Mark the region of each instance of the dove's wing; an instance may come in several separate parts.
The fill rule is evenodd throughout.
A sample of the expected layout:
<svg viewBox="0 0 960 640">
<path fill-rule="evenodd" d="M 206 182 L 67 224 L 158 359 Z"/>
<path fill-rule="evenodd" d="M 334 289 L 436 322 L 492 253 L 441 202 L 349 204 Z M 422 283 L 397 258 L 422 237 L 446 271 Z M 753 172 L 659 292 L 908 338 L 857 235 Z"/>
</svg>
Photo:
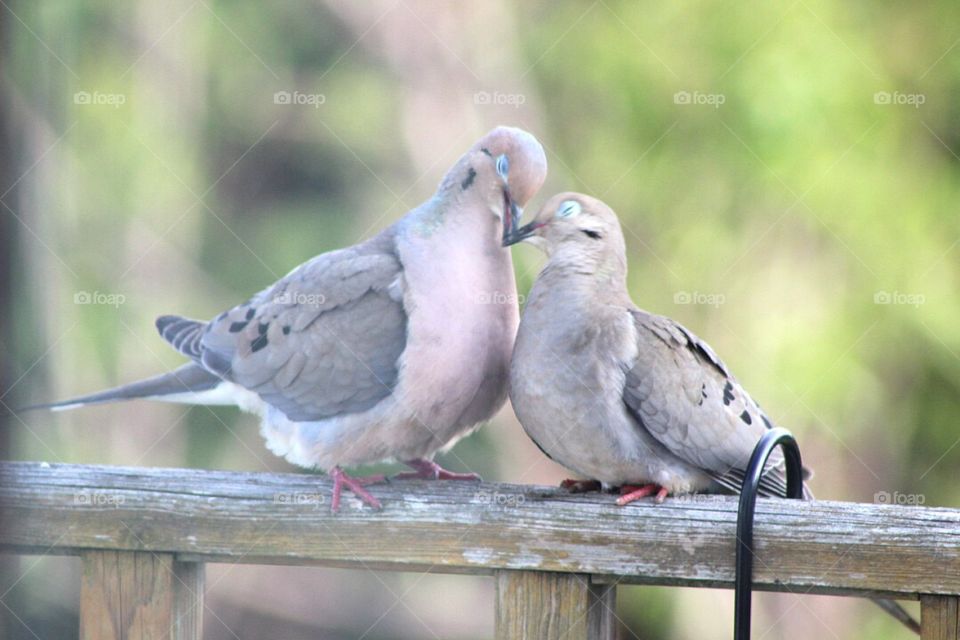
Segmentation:
<svg viewBox="0 0 960 640">
<path fill-rule="evenodd" d="M 706 471 L 720 484 L 734 491 L 740 491 L 745 470 L 755 445 L 772 423 L 736 380 L 709 346 L 680 324 L 668 318 L 634 310 L 633 315 L 638 337 L 638 353 L 636 361 L 628 372 L 624 392 L 624 400 L 633 414 L 648 432 L 681 459 Z M 785 496 L 786 490 L 782 454 L 778 449 L 770 456 L 771 463 L 761 482 L 761 494 Z"/>
<path fill-rule="evenodd" d="M 407 314 L 403 306 L 403 270 L 390 238 L 324 254 L 307 262 L 247 302 L 222 314 L 207 324 L 170 316 L 159 319 L 157 328 L 173 346 L 219 376 L 252 391 L 294 421 L 316 421 L 343 413 L 361 412 L 373 406 L 391 393 L 398 379 L 398 361 L 406 345 Z"/>
</svg>

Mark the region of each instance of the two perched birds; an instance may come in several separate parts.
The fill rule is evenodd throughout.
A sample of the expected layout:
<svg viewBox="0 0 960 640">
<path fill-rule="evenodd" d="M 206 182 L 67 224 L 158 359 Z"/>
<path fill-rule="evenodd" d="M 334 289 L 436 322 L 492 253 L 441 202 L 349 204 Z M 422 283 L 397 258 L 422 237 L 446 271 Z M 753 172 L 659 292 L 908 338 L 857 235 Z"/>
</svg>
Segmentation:
<svg viewBox="0 0 960 640">
<path fill-rule="evenodd" d="M 652 494 L 661 503 L 667 495 L 703 491 L 739 491 L 751 453 L 771 422 L 708 345 L 679 323 L 635 307 L 626 288 L 626 249 L 617 216 L 602 201 L 578 193 L 562 193 L 549 199 L 530 223 L 520 226 L 522 209 L 543 185 L 548 167 L 542 146 L 533 135 L 519 129 L 498 126 L 472 146 L 445 175 L 435 195 L 376 236 L 357 245 L 317 256 L 243 303 L 206 322 L 167 315 L 156 320 L 159 332 L 190 361 L 172 372 L 99 393 L 39 407 L 56 409 L 138 398 L 205 404 L 233 404 L 262 416 L 261 431 L 270 450 L 298 465 L 328 471 L 333 481 L 332 510 L 338 510 L 344 487 L 373 508 L 382 506 L 366 487 L 385 477 L 351 477 L 342 467 L 398 459 L 414 470 L 399 476 L 433 479 L 479 479 L 440 468 L 431 458 L 493 416 L 509 398 L 525 431 L 546 455 L 589 480 L 564 482 L 569 489 L 620 488 L 620 505 Z M 549 259 L 533 287 L 520 322 L 510 246 L 524 240 L 544 250 Z M 786 495 L 783 460 L 778 451 L 771 459 L 760 482 L 761 495 Z M 877 603 L 916 632 L 917 624 L 894 602 Z"/>
<path fill-rule="evenodd" d="M 601 201 L 569 192 L 550 198 L 531 222 L 521 227 L 522 209 L 543 185 L 548 167 L 543 149 L 534 136 L 520 129 L 498 126 L 473 145 L 446 174 L 433 197 L 372 238 L 357 245 L 317 256 L 247 301 L 206 322 L 165 315 L 156 322 L 162 336 L 191 361 L 173 372 L 103 392 L 46 406 L 55 410 L 140 397 L 203 404 L 234 404 L 260 415 L 267 447 L 295 464 L 329 471 L 333 481 L 332 509 L 338 510 L 344 487 L 374 508 L 381 504 L 366 487 L 384 477 L 352 478 L 342 467 L 398 459 L 414 470 L 401 477 L 472 479 L 478 476 L 445 471 L 431 459 L 494 415 L 509 397 L 525 431 L 548 456 L 591 481 L 567 483 L 572 488 L 586 488 L 593 482 L 622 489 L 621 504 L 653 493 L 660 502 L 669 494 L 724 489 L 738 492 L 751 451 L 771 422 L 707 345 L 677 322 L 634 307 L 627 292 L 625 243 L 615 213 Z M 509 244 L 530 241 L 548 254 L 548 261 L 533 288 L 520 323 Z M 782 460 L 773 460 L 760 487 L 768 496 L 786 494 Z"/>
</svg>

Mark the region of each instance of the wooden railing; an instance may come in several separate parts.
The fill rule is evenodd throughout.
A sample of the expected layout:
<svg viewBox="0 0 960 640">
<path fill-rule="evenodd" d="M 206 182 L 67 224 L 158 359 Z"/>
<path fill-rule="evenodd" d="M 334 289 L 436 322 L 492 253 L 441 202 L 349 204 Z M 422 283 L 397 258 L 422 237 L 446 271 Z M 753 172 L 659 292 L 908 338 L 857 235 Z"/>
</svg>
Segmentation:
<svg viewBox="0 0 960 640">
<path fill-rule="evenodd" d="M 80 618 L 82 639 L 201 637 L 204 561 L 309 565 L 492 575 L 496 581 L 496 638 L 614 638 L 615 585 L 627 583 L 730 588 L 733 582 L 737 501 L 733 497 L 699 496 L 669 499 L 662 505 L 641 502 L 619 509 L 608 494 L 571 495 L 553 488 L 482 483 L 401 481 L 376 487 L 385 508 L 378 513 L 347 498 L 336 516 L 328 510 L 329 481 L 323 476 L 0 462 L 0 552 L 77 555 L 83 559 Z M 921 599 L 923 639 L 960 639 L 960 511 L 938 508 L 760 499 L 757 506 L 754 575 L 755 589 L 788 592 Z"/>
</svg>

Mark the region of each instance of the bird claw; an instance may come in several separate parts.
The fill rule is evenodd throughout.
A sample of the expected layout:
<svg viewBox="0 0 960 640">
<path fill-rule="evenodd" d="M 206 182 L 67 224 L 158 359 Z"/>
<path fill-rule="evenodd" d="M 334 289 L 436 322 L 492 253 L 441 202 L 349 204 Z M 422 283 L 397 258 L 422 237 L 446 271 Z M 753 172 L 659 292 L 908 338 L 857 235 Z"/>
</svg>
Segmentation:
<svg viewBox="0 0 960 640">
<path fill-rule="evenodd" d="M 620 488 L 621 495 L 615 503 L 620 507 L 640 499 L 655 494 L 655 504 L 662 504 L 670 491 L 666 488 L 656 484 L 651 483 L 637 486 L 631 485 L 625 485 Z"/>
<path fill-rule="evenodd" d="M 479 481 L 483 479 L 476 473 L 461 473 L 449 471 L 443 468 L 438 464 L 432 461 L 421 458 L 404 462 L 408 466 L 412 467 L 415 471 L 396 474 L 393 479 L 403 480 L 408 479 L 443 480 L 458 480 Z"/>
<path fill-rule="evenodd" d="M 588 480 L 566 479 L 560 483 L 560 487 L 567 490 L 571 493 L 584 493 L 592 491 L 598 491 L 602 489 L 602 484 L 596 480 Z"/>
<path fill-rule="evenodd" d="M 373 508 L 378 510 L 382 509 L 382 505 L 371 493 L 364 489 L 364 486 L 383 482 L 387 479 L 381 474 L 355 478 L 350 476 L 339 467 L 335 467 L 330 473 L 333 483 L 331 510 L 334 514 L 339 510 L 343 488 L 347 488 L 364 503 Z"/>
</svg>

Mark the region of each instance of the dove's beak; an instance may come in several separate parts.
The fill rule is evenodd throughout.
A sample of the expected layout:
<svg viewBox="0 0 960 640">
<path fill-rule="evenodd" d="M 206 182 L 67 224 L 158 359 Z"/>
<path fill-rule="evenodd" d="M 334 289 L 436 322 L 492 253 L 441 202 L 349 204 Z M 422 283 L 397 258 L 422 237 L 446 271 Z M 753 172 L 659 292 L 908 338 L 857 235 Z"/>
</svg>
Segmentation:
<svg viewBox="0 0 960 640">
<path fill-rule="evenodd" d="M 508 241 L 518 230 L 519 224 L 522 217 L 522 210 L 513 200 L 511 196 L 509 186 L 505 185 L 503 191 L 504 204 L 503 223 L 503 246 L 505 247 L 515 243 Z"/>
<path fill-rule="evenodd" d="M 522 212 L 518 207 L 514 207 L 514 211 L 511 214 L 511 224 L 504 228 L 503 246 L 507 247 L 525 240 L 531 237 L 543 224 L 535 220 L 521 227 L 520 223 Z"/>
</svg>

